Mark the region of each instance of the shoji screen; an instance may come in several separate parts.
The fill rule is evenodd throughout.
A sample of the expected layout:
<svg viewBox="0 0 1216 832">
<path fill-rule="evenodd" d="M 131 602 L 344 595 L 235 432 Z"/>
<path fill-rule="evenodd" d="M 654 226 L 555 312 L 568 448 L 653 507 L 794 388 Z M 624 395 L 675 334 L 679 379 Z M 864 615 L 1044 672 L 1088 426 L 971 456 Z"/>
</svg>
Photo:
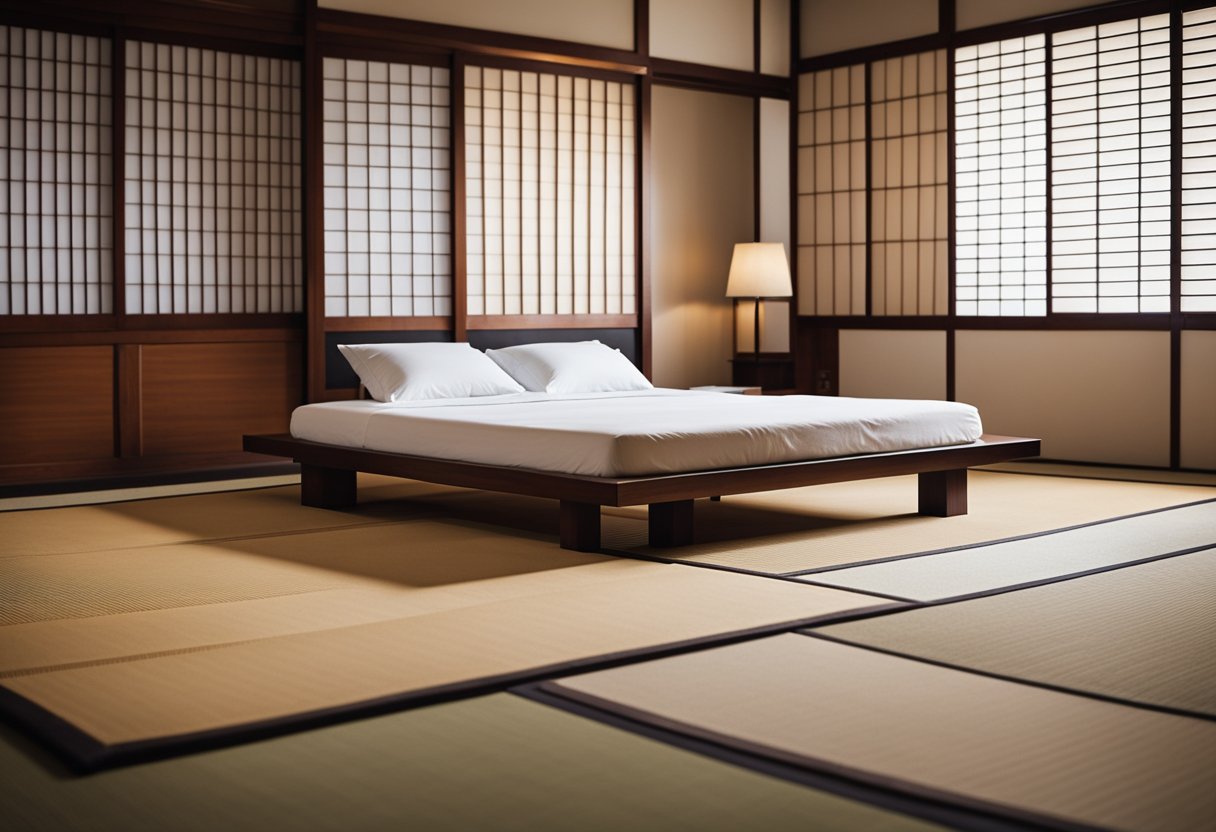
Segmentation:
<svg viewBox="0 0 1216 832">
<path fill-rule="evenodd" d="M 822 315 L 860 315 L 866 312 L 866 272 L 865 67 L 860 65 L 804 74 L 800 79 L 799 102 L 798 197 L 798 239 L 799 313 Z"/>
<path fill-rule="evenodd" d="M 1111 313 L 1170 311 L 1170 93 L 1169 16 L 1164 14 L 1056 33 L 1052 37 L 1052 299 L 1054 312 Z"/>
<path fill-rule="evenodd" d="M 125 216 L 126 238 L 126 309 L 128 313 L 288 313 L 302 309 L 299 65 L 293 61 L 166 44 L 130 42 L 126 46 Z"/>
<path fill-rule="evenodd" d="M 112 312 L 111 141 L 111 46 L 106 39 L 0 25 L 0 251 L 0 314 L 87 314 Z"/>
<path fill-rule="evenodd" d="M 1043 34 L 958 48 L 955 55 L 956 199 L 956 313 L 960 315 L 1046 315 L 1046 161 L 1045 54 Z"/>
<path fill-rule="evenodd" d="M 452 295 L 449 71 L 445 68 L 394 63 L 326 58 L 323 65 L 324 135 L 325 310 L 328 317 L 395 316 L 442 316 L 451 314 Z"/>
<path fill-rule="evenodd" d="M 1216 7 L 1183 13 L 1182 170 L 1182 222 L 1181 309 L 1185 312 L 1216 312 Z"/>
<path fill-rule="evenodd" d="M 484 67 L 465 68 L 468 314 L 475 315 L 593 314 L 635 314 L 635 108 L 633 83 Z"/>
<path fill-rule="evenodd" d="M 945 315 L 948 307 L 948 244 L 947 67 L 945 50 L 875 62 L 871 67 L 871 204 L 872 310 L 875 315 Z"/>
</svg>

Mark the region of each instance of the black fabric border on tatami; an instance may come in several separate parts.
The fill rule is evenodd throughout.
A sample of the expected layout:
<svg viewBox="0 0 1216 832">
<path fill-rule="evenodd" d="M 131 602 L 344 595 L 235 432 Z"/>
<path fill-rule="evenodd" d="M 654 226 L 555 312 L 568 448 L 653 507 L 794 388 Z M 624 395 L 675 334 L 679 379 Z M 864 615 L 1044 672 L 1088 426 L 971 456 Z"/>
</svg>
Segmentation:
<svg viewBox="0 0 1216 832">
<path fill-rule="evenodd" d="M 882 807 L 965 829 L 1047 829 L 1062 832 L 1098 832 L 1099 828 L 937 789 L 841 765 L 807 755 L 788 752 L 654 714 L 593 695 L 563 688 L 558 681 L 549 681 L 521 693 L 537 701 L 556 706 L 562 703 L 572 712 L 698 752 L 719 760 L 854 798 Z"/>
<path fill-rule="evenodd" d="M 840 623 L 904 608 L 904 604 L 886 603 L 654 646 L 593 656 L 529 669 L 379 697 L 358 702 L 203 731 L 116 744 L 102 743 L 52 712 L 0 684 L 0 719 L 49 748 L 75 771 L 82 774 L 274 737 L 300 731 L 463 698 L 504 691 L 513 686 L 578 672 L 589 672 L 652 659 L 663 658 L 789 632 L 819 624 Z"/>
</svg>

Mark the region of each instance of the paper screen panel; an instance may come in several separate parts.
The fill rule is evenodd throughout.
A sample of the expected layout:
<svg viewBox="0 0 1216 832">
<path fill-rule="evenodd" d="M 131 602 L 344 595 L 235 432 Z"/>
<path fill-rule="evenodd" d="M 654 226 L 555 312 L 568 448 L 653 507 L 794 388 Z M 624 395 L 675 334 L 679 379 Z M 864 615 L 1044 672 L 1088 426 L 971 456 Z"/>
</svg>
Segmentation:
<svg viewBox="0 0 1216 832">
<path fill-rule="evenodd" d="M 866 264 L 865 75 L 864 64 L 801 75 L 799 80 L 798 163 L 798 293 L 800 314 L 827 315 L 865 315 Z"/>
<path fill-rule="evenodd" d="M 470 66 L 465 73 L 467 311 L 471 315 L 632 314 L 636 312 L 635 241 L 635 87 L 630 83 L 553 74 Z"/>
<path fill-rule="evenodd" d="M 1216 8 L 1183 12 L 1182 145 L 1182 193 L 1181 312 L 1216 312 Z"/>
<path fill-rule="evenodd" d="M 107 39 L 0 25 L 0 315 L 112 313 L 111 46 Z"/>
<path fill-rule="evenodd" d="M 957 48 L 955 57 L 956 271 L 956 315 L 1035 316 L 1046 315 L 1046 172 L 1045 40 L 1042 34 Z"/>
<path fill-rule="evenodd" d="M 1051 129 L 1052 183 L 1052 301 L 1054 313 L 1125 313 L 1170 311 L 1170 75 L 1169 16 L 1164 14 L 1055 33 L 1052 37 L 1052 106 Z"/>
<path fill-rule="evenodd" d="M 302 310 L 299 63 L 292 61 L 183 46 L 132 41 L 126 44 L 125 163 L 125 257 L 126 311 L 130 314 L 270 313 Z"/>
<path fill-rule="evenodd" d="M 872 310 L 874 315 L 945 315 L 948 307 L 948 208 L 947 63 L 944 49 L 872 63 L 871 67 L 870 123 L 871 127 L 871 230 Z"/>
<path fill-rule="evenodd" d="M 452 312 L 452 263 L 450 143 L 450 71 L 444 68 L 396 63 L 325 58 L 323 62 L 324 210 L 325 315 L 329 317 L 398 316 L 445 316 Z"/>
</svg>

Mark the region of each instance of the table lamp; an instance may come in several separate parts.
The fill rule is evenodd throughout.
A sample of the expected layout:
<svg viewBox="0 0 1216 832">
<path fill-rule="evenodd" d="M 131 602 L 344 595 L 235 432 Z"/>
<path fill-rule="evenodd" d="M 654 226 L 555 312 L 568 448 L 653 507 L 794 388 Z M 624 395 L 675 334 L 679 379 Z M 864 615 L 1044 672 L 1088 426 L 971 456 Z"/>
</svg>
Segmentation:
<svg viewBox="0 0 1216 832">
<path fill-rule="evenodd" d="M 760 341 L 760 303 L 763 298 L 787 298 L 792 296 L 792 284 L 788 261 L 783 243 L 754 242 L 735 244 L 727 284 L 726 296 L 730 298 L 753 298 L 755 303 L 754 312 L 754 334 L 753 349 L 756 367 L 756 384 L 760 383 L 759 371 Z"/>
</svg>

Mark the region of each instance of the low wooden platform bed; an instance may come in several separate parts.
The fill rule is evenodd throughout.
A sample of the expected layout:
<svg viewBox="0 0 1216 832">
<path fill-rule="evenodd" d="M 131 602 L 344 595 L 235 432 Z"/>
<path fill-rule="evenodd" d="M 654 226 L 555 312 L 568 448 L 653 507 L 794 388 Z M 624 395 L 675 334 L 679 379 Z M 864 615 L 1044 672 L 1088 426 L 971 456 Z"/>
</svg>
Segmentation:
<svg viewBox="0 0 1216 832">
<path fill-rule="evenodd" d="M 599 477 L 441 459 L 325 444 L 285 435 L 245 436 L 244 445 L 246 451 L 292 458 L 301 464 L 303 505 L 336 509 L 353 506 L 357 501 L 356 475 L 358 471 L 410 478 L 430 482 L 560 500 L 560 546 L 571 550 L 594 551 L 600 547 L 600 506 L 648 505 L 650 544 L 660 546 L 678 546 L 693 542 L 693 499 L 917 473 L 919 514 L 944 517 L 967 513 L 967 467 L 1039 455 L 1040 443 L 1038 439 L 985 435 L 969 444 L 691 472 L 625 477 Z"/>
<path fill-rule="evenodd" d="M 966 513 L 966 468 L 1039 454 L 1038 440 L 983 435 L 978 411 L 970 405 L 952 402 L 801 396 L 742 396 L 711 392 L 655 388 L 623 354 L 597 341 L 517 345 L 483 352 L 461 343 L 339 345 L 372 399 L 304 405 L 293 412 L 290 435 L 245 436 L 245 450 L 291 458 L 301 463 L 303 504 L 338 509 L 356 504 L 356 471 L 560 500 L 560 546 L 587 552 L 600 548 L 600 506 L 648 505 L 650 544 L 673 547 L 693 542 L 693 499 L 815 484 L 918 473 L 920 513 L 944 517 Z"/>
</svg>

